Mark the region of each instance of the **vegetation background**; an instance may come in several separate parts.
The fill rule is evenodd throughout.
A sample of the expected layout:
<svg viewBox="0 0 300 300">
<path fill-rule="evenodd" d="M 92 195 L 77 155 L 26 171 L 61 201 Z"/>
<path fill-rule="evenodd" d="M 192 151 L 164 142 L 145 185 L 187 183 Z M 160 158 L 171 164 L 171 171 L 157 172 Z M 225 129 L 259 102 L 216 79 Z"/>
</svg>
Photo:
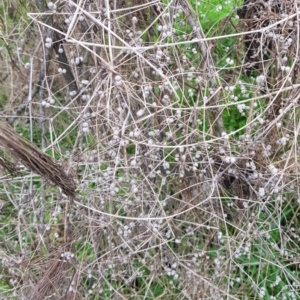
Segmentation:
<svg viewBox="0 0 300 300">
<path fill-rule="evenodd" d="M 299 149 L 299 2 L 292 0 L 271 1 L 167 0 L 124 1 L 104 0 L 60 0 L 56 1 L 0 0 L 0 7 L 0 238 L 0 299 L 271 299 L 299 299 L 300 234 Z"/>
</svg>

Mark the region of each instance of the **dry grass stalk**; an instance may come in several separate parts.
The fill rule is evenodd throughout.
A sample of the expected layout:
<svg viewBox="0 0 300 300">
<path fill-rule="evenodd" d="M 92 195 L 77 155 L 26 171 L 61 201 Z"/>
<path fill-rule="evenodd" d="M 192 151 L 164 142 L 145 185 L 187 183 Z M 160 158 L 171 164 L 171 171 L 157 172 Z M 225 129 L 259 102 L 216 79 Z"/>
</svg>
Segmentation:
<svg viewBox="0 0 300 300">
<path fill-rule="evenodd" d="M 27 276 L 31 278 L 36 274 L 37 276 L 36 281 L 34 281 L 34 287 L 30 289 L 27 297 L 30 299 L 42 300 L 47 298 L 52 299 L 77 299 L 75 294 L 68 289 L 71 283 L 75 279 L 76 270 L 72 269 L 72 262 L 61 257 L 62 253 L 71 251 L 73 243 L 71 242 L 63 244 L 53 251 L 51 251 L 45 256 L 28 261 L 23 261 L 22 264 L 26 269 Z M 75 236 L 72 236 L 72 240 L 79 237 Z"/>
<path fill-rule="evenodd" d="M 0 145 L 14 157 L 18 161 L 19 161 L 30 170 L 35 173 L 52 182 L 56 185 L 60 187 L 65 194 L 72 197 L 75 197 L 76 193 L 75 191 L 76 187 L 73 177 L 65 172 L 61 166 L 50 157 L 44 153 L 39 149 L 31 143 L 22 137 L 7 124 L 0 121 Z M 11 173 L 11 164 L 4 163 L 0 164 L 5 168 Z M 9 168 L 6 166 L 10 166 Z"/>
</svg>

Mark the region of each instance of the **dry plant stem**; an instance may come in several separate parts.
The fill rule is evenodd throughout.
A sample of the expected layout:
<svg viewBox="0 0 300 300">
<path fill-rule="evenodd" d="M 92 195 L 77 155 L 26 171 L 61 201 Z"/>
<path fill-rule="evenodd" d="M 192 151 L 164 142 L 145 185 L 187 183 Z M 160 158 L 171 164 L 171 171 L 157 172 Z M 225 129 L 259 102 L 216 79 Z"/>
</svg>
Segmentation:
<svg viewBox="0 0 300 300">
<path fill-rule="evenodd" d="M 67 174 L 61 166 L 56 163 L 53 159 L 45 154 L 40 150 L 32 144 L 23 138 L 17 133 L 7 124 L 0 122 L 0 145 L 14 157 L 17 161 L 21 161 L 29 170 L 42 176 L 45 180 L 51 180 L 55 184 L 61 188 L 65 194 L 73 198 L 77 195 L 75 191 L 76 187 L 74 180 L 71 174 Z"/>
<path fill-rule="evenodd" d="M 261 62 L 271 80 L 261 96 L 262 85 L 253 78 L 244 78 L 242 64 L 234 64 L 229 68 L 220 66 L 227 57 L 238 61 L 244 54 L 243 49 L 229 43 L 224 52 L 214 47 L 219 40 L 249 33 L 207 38 L 198 21 L 202 3 L 193 4 L 186 0 L 148 2 L 140 6 L 140 0 L 75 1 L 53 1 L 43 13 L 31 14 L 32 25 L 38 27 L 44 40 L 47 32 L 54 32 L 53 47 L 57 54 L 44 78 L 44 96 L 55 95 L 43 115 L 39 111 L 38 101 L 33 101 L 18 124 L 35 129 L 28 118 L 48 117 L 50 140 L 45 149 L 33 149 L 0 125 L 0 141 L 9 161 L 0 160 L 1 170 L 18 173 L 17 163 L 11 163 L 10 156 L 48 180 L 51 174 L 58 174 L 57 184 L 63 191 L 72 187 L 62 185 L 74 175 L 68 174 L 68 166 L 60 167 L 53 158 L 42 156 L 47 148 L 54 158 L 57 151 L 76 171 L 80 196 L 74 200 L 75 188 L 65 197 L 57 188 L 42 189 L 31 173 L 9 180 L 5 177 L 0 191 L 9 205 L 9 227 L 15 231 L 8 235 L 0 255 L 9 258 L 21 255 L 23 260 L 16 267 L 18 284 L 11 286 L 17 297 L 33 299 L 134 299 L 153 298 L 158 284 L 164 288 L 158 298 L 203 299 L 240 299 L 244 297 L 257 298 L 265 278 L 252 272 L 264 274 L 266 269 L 275 266 L 286 288 L 284 276 L 298 283 L 297 273 L 290 272 L 284 255 L 270 245 L 268 234 L 283 251 L 297 255 L 297 236 L 291 252 L 289 243 L 291 224 L 280 222 L 287 206 L 298 210 L 298 145 L 299 136 L 298 107 L 289 102 L 297 99 L 298 79 L 293 79 L 294 73 L 282 71 L 281 66 L 290 66 L 298 56 L 291 47 L 283 54 L 279 48 L 284 44 L 286 33 L 271 51 L 278 60 Z M 227 116 L 223 115 L 228 133 L 223 139 L 219 137 L 225 131 L 221 114 L 238 108 L 244 122 L 238 122 L 240 115 L 233 119 L 238 123 L 228 127 Z M 40 40 L 41 49 L 35 47 L 37 55 L 26 49 L 31 57 L 45 57 L 47 49 Z M 222 34 L 234 28 L 221 21 L 214 35 Z M 276 34 L 282 30 L 271 23 L 282 18 L 274 15 L 269 27 Z M 33 69 L 32 93 L 41 68 L 38 62 L 38 70 Z M 74 99 L 69 93 L 75 83 L 79 91 Z M 28 195 L 28 187 L 32 178 L 34 196 Z M 266 29 L 257 27 L 259 37 L 267 34 Z M 247 264 L 255 256 L 258 260 L 257 265 Z M 59 46 L 63 47 L 65 57 L 60 56 Z M 292 77 L 293 87 L 284 79 Z M 297 215 L 292 212 L 290 217 L 297 222 Z M 15 240 L 19 241 L 20 247 L 12 247 Z M 288 60 L 280 64 L 285 53 Z M 12 269 L 7 259 L 6 270 Z M 278 117 L 274 108 L 281 108 Z M 41 212 L 48 216 L 42 220 Z M 24 52 L 19 51 L 20 60 Z M 277 170 L 271 172 L 270 165 Z"/>
<path fill-rule="evenodd" d="M 101 65 L 109 71 L 110 71 L 114 73 L 114 71 L 111 67 L 101 56 L 97 55 L 97 53 L 93 52 L 92 51 L 89 47 L 94 46 L 100 46 L 97 44 L 80 42 L 84 48 L 90 51 L 98 58 L 101 63 Z M 65 34 L 64 32 L 59 30 L 56 28 L 38 20 L 39 19 L 35 18 L 36 14 L 28 14 L 29 18 L 30 16 L 34 22 L 41 25 L 51 29 L 59 34 L 63 36 L 65 36 Z M 69 39 L 65 41 L 76 44 L 78 43 L 78 41 L 74 39 L 70 38 Z M 92 20 L 98 20 L 96 19 L 92 17 Z M 98 21 L 95 23 L 99 23 Z M 72 4 L 76 5 L 75 3 Z M 84 11 L 83 11 L 83 12 L 87 13 Z"/>
<path fill-rule="evenodd" d="M 240 155 L 247 153 L 247 152 L 256 142 L 260 140 L 264 137 L 268 135 L 270 131 L 275 126 L 278 121 L 280 121 L 285 113 L 289 112 L 292 107 L 294 107 L 294 105 L 295 104 L 291 103 L 284 110 L 284 111 L 268 124 L 264 130 L 256 136 L 252 143 L 251 143 L 244 148 Z M 222 176 L 231 166 L 231 164 L 229 164 L 223 171 L 219 173 L 216 179 L 219 180 Z M 299 95 L 295 98 L 296 100 L 300 99 L 300 92 Z M 256 193 L 257 195 L 257 190 Z"/>
<path fill-rule="evenodd" d="M 69 87 L 70 92 L 71 91 L 78 91 L 78 87 L 73 74 L 70 64 L 66 55 L 65 50 L 63 45 L 60 45 L 61 38 L 57 32 L 54 32 L 53 39 L 54 37 L 54 45 L 53 45 L 55 52 L 58 57 L 58 61 L 59 65 L 61 68 L 66 70 L 66 71 L 63 75 L 66 82 Z M 62 50 L 64 51 L 59 51 L 60 48 L 64 49 Z"/>
<path fill-rule="evenodd" d="M 179 0 L 179 2 L 186 11 L 187 18 L 190 24 L 191 28 L 198 28 L 195 31 L 196 37 L 198 40 L 198 44 L 204 57 L 205 63 L 207 64 L 208 82 L 211 82 L 212 87 L 215 89 L 220 85 L 220 81 L 217 76 L 218 76 L 214 64 L 211 54 L 209 45 L 207 43 L 206 38 L 198 18 L 195 13 L 188 0 Z M 223 123 L 222 116 L 222 112 L 218 105 L 218 95 L 215 95 L 212 100 L 212 104 L 217 106 L 215 109 L 211 110 L 213 115 L 214 120 L 216 120 L 218 128 L 219 136 L 226 132 L 225 127 Z"/>
<path fill-rule="evenodd" d="M 153 45 L 155 46 L 139 46 L 133 47 L 125 43 L 126 47 L 122 46 L 117 46 L 113 45 L 111 46 L 104 44 L 94 43 L 81 41 L 77 41 L 71 38 L 67 41 L 73 42 L 73 43 L 77 42 L 84 47 L 88 46 L 95 46 L 103 48 L 111 48 L 125 50 L 132 50 L 137 51 L 142 50 L 144 51 L 152 49 L 163 48 L 167 48 L 171 46 L 185 45 L 195 43 L 206 41 L 206 42 L 211 41 L 220 40 L 226 38 L 230 38 L 242 36 L 248 34 L 265 32 L 266 30 L 271 29 L 297 16 L 299 13 L 294 14 L 290 15 L 275 23 L 264 28 L 246 32 L 245 30 L 241 33 L 229 34 L 221 36 L 208 37 L 202 38 L 196 38 L 191 41 L 185 41 L 173 43 L 169 43 L 165 44 L 164 43 L 158 44 Z M 54 30 L 61 34 L 65 35 L 65 33 L 42 22 L 36 19 L 35 17 L 41 15 L 36 13 L 29 13 L 28 16 L 37 23 Z M 106 61 L 106 66 L 109 66 Z M 76 6 L 78 4 L 72 3 Z"/>
<path fill-rule="evenodd" d="M 81 12 L 95 24 L 101 27 L 107 32 L 111 34 L 113 36 L 120 42 L 130 49 L 139 57 L 150 67 L 158 73 L 168 84 L 171 89 L 174 93 L 174 95 L 178 95 L 177 94 L 169 78 L 160 72 L 160 71 L 156 66 L 143 56 L 143 54 L 136 50 L 136 47 L 133 47 L 128 44 L 122 37 L 118 36 L 115 32 L 111 32 L 107 26 L 103 23 L 102 23 L 98 20 L 91 14 L 77 5 L 77 4 L 73 3 L 74 6 L 79 8 Z M 106 62 L 102 57 L 93 52 L 94 55 L 97 56 L 108 70 L 114 74 L 116 74 L 116 72 L 111 65 Z M 90 50 L 86 45 L 86 44 L 78 41 L 71 38 L 65 40 L 69 41 L 68 42 L 82 45 L 86 49 Z M 42 25 L 46 26 L 46 23 Z M 95 45 L 99 47 L 101 45 Z M 52 29 L 55 30 L 55 28 Z"/>
<path fill-rule="evenodd" d="M 44 300 L 46 295 L 48 295 L 51 290 L 56 290 L 57 286 L 65 279 L 63 278 L 67 270 L 70 266 L 70 264 L 61 258 L 61 253 L 68 251 L 71 245 L 67 243 L 65 247 L 61 246 L 54 257 L 50 261 L 50 266 L 46 272 L 39 278 L 36 284 L 34 289 L 31 294 L 32 299 Z"/>
<path fill-rule="evenodd" d="M 51 48 L 45 47 L 44 56 L 41 64 L 40 73 L 41 83 L 40 81 L 39 98 L 39 123 L 41 132 L 42 144 L 42 150 L 45 149 L 45 113 L 44 108 L 42 104 L 42 102 L 45 98 L 45 88 L 47 83 L 46 80 L 47 73 L 48 75 L 51 56 L 53 52 L 52 47 Z M 54 32 L 51 30 L 47 28 L 46 31 L 45 35 L 52 40 L 54 39 Z M 44 21 L 52 24 L 52 18 L 47 18 L 49 19 Z M 44 36 L 41 31 L 41 40 L 43 40 Z M 31 102 L 30 104 L 30 109 L 31 107 Z M 32 134 L 32 129 L 31 132 Z"/>
<path fill-rule="evenodd" d="M 14 116 L 8 118 L 7 121 L 10 125 L 12 125 L 16 119 L 18 115 L 20 115 L 25 109 L 27 107 L 30 100 L 28 99 L 31 99 L 37 94 L 39 90 L 39 86 L 37 85 L 35 85 L 32 90 L 32 91 L 31 95 L 28 95 L 12 114 Z"/>
<path fill-rule="evenodd" d="M 7 118 L 8 123 L 12 125 L 18 115 L 22 113 L 25 108 L 29 105 L 35 95 L 39 92 L 39 101 L 44 100 L 45 77 L 48 72 L 49 62 L 51 58 L 52 49 L 45 48 L 45 56 L 41 65 L 40 73 L 39 78 L 37 84 L 33 86 L 33 82 L 30 82 L 30 89 L 28 95 L 21 105 L 17 108 L 15 112 L 13 113 L 14 117 Z M 54 42 L 53 45 L 55 52 L 58 57 L 60 67 L 66 70 L 66 73 L 62 73 L 71 91 L 78 91 L 78 88 L 70 66 L 70 65 L 64 50 L 62 53 L 58 51 L 60 38 L 58 32 L 51 30 L 52 27 L 48 27 L 47 30 L 48 31 L 47 35 L 52 38 Z M 40 104 L 40 117 L 39 122 L 42 132 L 42 143 L 44 143 L 44 134 L 45 130 L 44 125 L 44 109 Z M 47 10 L 42 1 L 36 1 L 38 8 L 42 11 Z M 51 21 L 53 21 L 52 16 L 46 16 L 42 18 L 47 24 Z M 33 67 L 33 60 L 31 66 L 31 72 Z M 43 35 L 41 39 L 43 41 Z M 43 145 L 43 149 L 46 147 Z"/>
<path fill-rule="evenodd" d="M 165 220 L 172 219 L 175 217 L 177 217 L 195 209 L 196 208 L 200 207 L 211 200 L 212 199 L 214 199 L 213 195 L 216 182 L 214 181 L 210 184 L 213 186 L 206 186 L 204 191 L 203 192 L 203 193 L 208 196 L 203 200 L 195 205 L 192 205 L 188 208 L 182 211 L 174 213 L 175 214 L 155 217 L 131 217 L 123 216 L 111 213 L 107 213 L 81 203 L 75 200 L 74 203 L 80 207 L 82 207 L 88 210 L 88 211 L 92 211 L 101 215 L 108 216 L 114 218 L 126 220 L 143 221 Z M 198 198 L 198 194 L 194 196 L 189 200 L 194 200 Z M 187 187 L 192 189 L 192 186 Z M 196 186 L 198 185 L 197 183 Z"/>
</svg>

